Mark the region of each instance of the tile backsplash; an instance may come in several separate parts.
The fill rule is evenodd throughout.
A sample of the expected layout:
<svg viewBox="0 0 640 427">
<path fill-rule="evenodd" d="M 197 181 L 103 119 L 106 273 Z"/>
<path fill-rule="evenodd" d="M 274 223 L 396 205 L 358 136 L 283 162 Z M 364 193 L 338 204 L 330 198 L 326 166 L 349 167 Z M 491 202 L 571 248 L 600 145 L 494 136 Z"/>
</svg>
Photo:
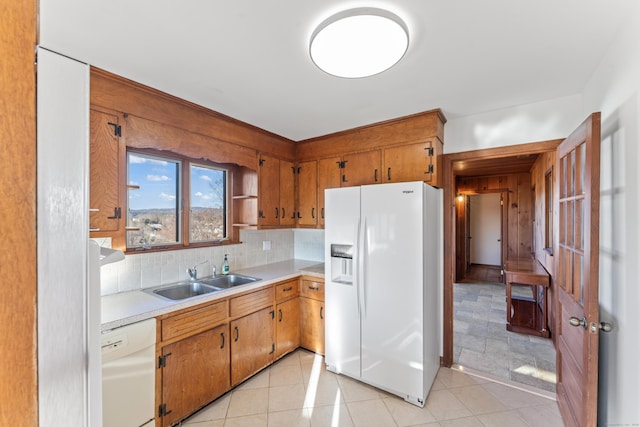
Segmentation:
<svg viewBox="0 0 640 427">
<path fill-rule="evenodd" d="M 224 255 L 228 254 L 231 271 L 296 258 L 323 262 L 324 244 L 324 230 L 279 229 L 277 230 L 241 230 L 240 236 L 241 244 L 150 253 L 126 255 L 124 261 L 106 265 L 101 268 L 101 294 L 105 295 L 157 286 L 188 279 L 186 269 L 198 263 L 207 261 L 197 268 L 200 277 L 210 276 L 212 265 L 216 266 L 219 274 Z M 97 242 L 101 244 L 110 246 L 110 242 Z"/>
</svg>

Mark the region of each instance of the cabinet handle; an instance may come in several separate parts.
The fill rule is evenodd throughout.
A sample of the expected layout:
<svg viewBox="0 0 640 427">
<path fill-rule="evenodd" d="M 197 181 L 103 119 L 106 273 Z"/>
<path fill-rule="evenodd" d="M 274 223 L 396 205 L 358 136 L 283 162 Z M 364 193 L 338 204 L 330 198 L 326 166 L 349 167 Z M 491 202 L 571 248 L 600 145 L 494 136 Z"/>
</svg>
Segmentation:
<svg viewBox="0 0 640 427">
<path fill-rule="evenodd" d="M 279 217 L 279 211 L 277 207 L 275 209 L 276 215 L 275 213 L 275 218 L 278 219 Z"/>
<path fill-rule="evenodd" d="M 299 212 L 298 210 L 297 215 L 298 218 L 302 218 L 301 214 L 300 216 L 300 210 Z"/>
<path fill-rule="evenodd" d="M 325 215 L 324 213 L 325 209 L 324 207 L 322 208 L 321 209 L 321 218 L 324 219 Z"/>
<path fill-rule="evenodd" d="M 225 345 L 225 338 L 224 333 L 219 334 L 221 335 L 221 344 L 220 349 L 223 349 Z"/>
<path fill-rule="evenodd" d="M 342 176 L 342 182 L 348 182 L 346 178 L 346 176 L 344 173 Z"/>
<path fill-rule="evenodd" d="M 318 291 L 319 289 L 318 287 L 308 286 L 309 289 L 314 291 Z"/>
<path fill-rule="evenodd" d="M 275 345 L 276 344 L 272 343 L 272 348 L 270 352 L 269 353 L 269 354 L 273 354 L 275 351 Z"/>
<path fill-rule="evenodd" d="M 377 169 L 374 169 L 374 182 L 377 182 L 378 180 L 377 173 Z"/>
<path fill-rule="evenodd" d="M 279 322 L 282 322 L 283 314 L 281 309 L 279 309 Z"/>
<path fill-rule="evenodd" d="M 292 290 L 293 289 L 292 285 L 291 287 L 285 288 L 284 287 L 283 292 L 287 292 Z"/>
<path fill-rule="evenodd" d="M 315 208 L 312 208 L 311 215 L 312 219 L 315 219 Z"/>
<path fill-rule="evenodd" d="M 320 319 L 323 319 L 323 306 L 321 306 L 320 309 Z"/>
<path fill-rule="evenodd" d="M 233 341 L 237 342 L 239 338 L 239 333 L 238 326 L 236 326 L 234 327 L 235 331 L 236 335 L 235 336 L 235 340 Z"/>
<path fill-rule="evenodd" d="M 114 212 L 113 216 L 110 216 L 106 218 L 108 219 L 120 219 L 121 217 L 121 208 L 119 207 L 114 207 Z"/>
<path fill-rule="evenodd" d="M 282 210 L 282 217 L 283 219 L 286 218 L 285 212 L 285 208 L 280 209 Z"/>
<path fill-rule="evenodd" d="M 388 171 L 388 179 L 390 182 L 391 178 L 391 169 L 389 166 Z"/>
</svg>

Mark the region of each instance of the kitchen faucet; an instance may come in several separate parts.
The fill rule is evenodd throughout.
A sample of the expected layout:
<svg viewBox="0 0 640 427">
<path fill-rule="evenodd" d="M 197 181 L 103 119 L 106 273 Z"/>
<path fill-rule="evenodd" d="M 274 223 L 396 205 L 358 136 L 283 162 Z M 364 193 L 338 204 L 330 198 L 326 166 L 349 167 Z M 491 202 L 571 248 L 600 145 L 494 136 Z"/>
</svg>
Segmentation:
<svg viewBox="0 0 640 427">
<path fill-rule="evenodd" d="M 209 261 L 204 261 L 194 265 L 193 267 L 189 268 L 186 270 L 190 277 L 190 280 L 197 280 L 197 270 L 196 268 L 197 266 L 208 262 Z"/>
</svg>

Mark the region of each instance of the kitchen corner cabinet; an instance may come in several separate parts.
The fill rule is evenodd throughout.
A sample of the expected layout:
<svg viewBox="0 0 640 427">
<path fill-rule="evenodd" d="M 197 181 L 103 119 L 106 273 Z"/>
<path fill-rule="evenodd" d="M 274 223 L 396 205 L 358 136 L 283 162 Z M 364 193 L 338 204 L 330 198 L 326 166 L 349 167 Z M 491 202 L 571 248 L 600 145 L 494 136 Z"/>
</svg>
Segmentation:
<svg viewBox="0 0 640 427">
<path fill-rule="evenodd" d="M 300 332 L 299 321 L 300 313 L 299 292 L 298 279 L 276 285 L 276 350 L 275 359 L 279 358 L 288 353 L 296 349 L 300 344 Z"/>
<path fill-rule="evenodd" d="M 123 210 L 121 204 L 122 198 L 120 192 L 120 187 L 121 168 L 124 164 L 125 148 L 121 137 L 122 133 L 121 126 L 124 120 L 118 113 L 101 110 L 91 107 L 90 112 L 90 199 L 89 203 L 90 211 L 90 224 L 91 237 L 102 237 L 106 231 L 110 235 L 124 227 Z"/>
<path fill-rule="evenodd" d="M 440 173 L 440 161 L 442 154 L 442 144 L 437 137 L 423 142 L 386 148 L 383 151 L 384 162 L 382 183 L 397 182 L 423 181 L 433 186 L 440 186 L 439 174 Z"/>
<path fill-rule="evenodd" d="M 318 189 L 318 184 L 317 180 L 318 174 L 316 161 L 308 161 L 298 164 L 297 169 L 298 195 L 297 224 L 300 226 L 316 226 L 318 223 L 317 195 Z"/>
<path fill-rule="evenodd" d="M 320 354 L 324 354 L 325 344 L 324 297 L 324 280 L 316 278 L 305 278 L 303 277 L 300 282 L 300 328 L 301 332 L 300 341 L 300 346 L 316 353 Z"/>
<path fill-rule="evenodd" d="M 259 161 L 259 212 L 258 214 L 259 226 L 291 226 L 295 224 L 295 171 L 293 162 L 278 159 L 261 153 Z"/>
<path fill-rule="evenodd" d="M 318 185 L 318 211 L 319 209 L 318 224 L 322 227 L 324 227 L 325 217 L 325 190 L 331 188 L 340 188 L 341 173 L 342 169 L 340 168 L 341 158 L 337 157 L 332 158 L 322 159 L 318 161 L 318 175 L 317 179 Z"/>
<path fill-rule="evenodd" d="M 229 379 L 230 360 L 229 341 L 229 327 L 227 323 L 184 339 L 163 347 L 159 362 L 162 368 L 162 403 L 159 409 L 163 426 L 169 426 L 179 421 L 226 392 L 230 388 Z"/>
<path fill-rule="evenodd" d="M 343 156 L 341 184 L 342 187 L 352 186 L 356 186 L 382 183 L 381 170 L 381 150 L 370 151 L 350 154 Z"/>
</svg>

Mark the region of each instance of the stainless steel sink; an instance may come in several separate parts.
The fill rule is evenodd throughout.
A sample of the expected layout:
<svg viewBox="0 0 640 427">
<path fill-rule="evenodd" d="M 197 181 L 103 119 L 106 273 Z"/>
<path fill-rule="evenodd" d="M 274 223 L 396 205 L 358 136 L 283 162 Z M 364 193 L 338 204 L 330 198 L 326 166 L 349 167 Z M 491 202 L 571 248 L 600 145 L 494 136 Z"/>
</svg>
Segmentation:
<svg viewBox="0 0 640 427">
<path fill-rule="evenodd" d="M 225 275 L 200 279 L 198 282 L 211 286 L 219 288 L 227 289 L 233 287 L 250 283 L 261 280 L 262 279 L 254 277 L 235 274 L 228 274 L 230 275 Z"/>
<path fill-rule="evenodd" d="M 222 290 L 222 288 L 205 284 L 198 282 L 186 282 L 170 286 L 152 289 L 147 290 L 148 292 L 170 300 L 181 300 L 211 293 Z"/>
<path fill-rule="evenodd" d="M 261 280 L 260 278 L 235 274 L 231 274 L 221 276 L 205 278 L 194 281 L 178 283 L 171 285 L 153 288 L 143 290 L 147 293 L 171 300 L 182 300 L 231 288 L 237 286 Z"/>
</svg>

